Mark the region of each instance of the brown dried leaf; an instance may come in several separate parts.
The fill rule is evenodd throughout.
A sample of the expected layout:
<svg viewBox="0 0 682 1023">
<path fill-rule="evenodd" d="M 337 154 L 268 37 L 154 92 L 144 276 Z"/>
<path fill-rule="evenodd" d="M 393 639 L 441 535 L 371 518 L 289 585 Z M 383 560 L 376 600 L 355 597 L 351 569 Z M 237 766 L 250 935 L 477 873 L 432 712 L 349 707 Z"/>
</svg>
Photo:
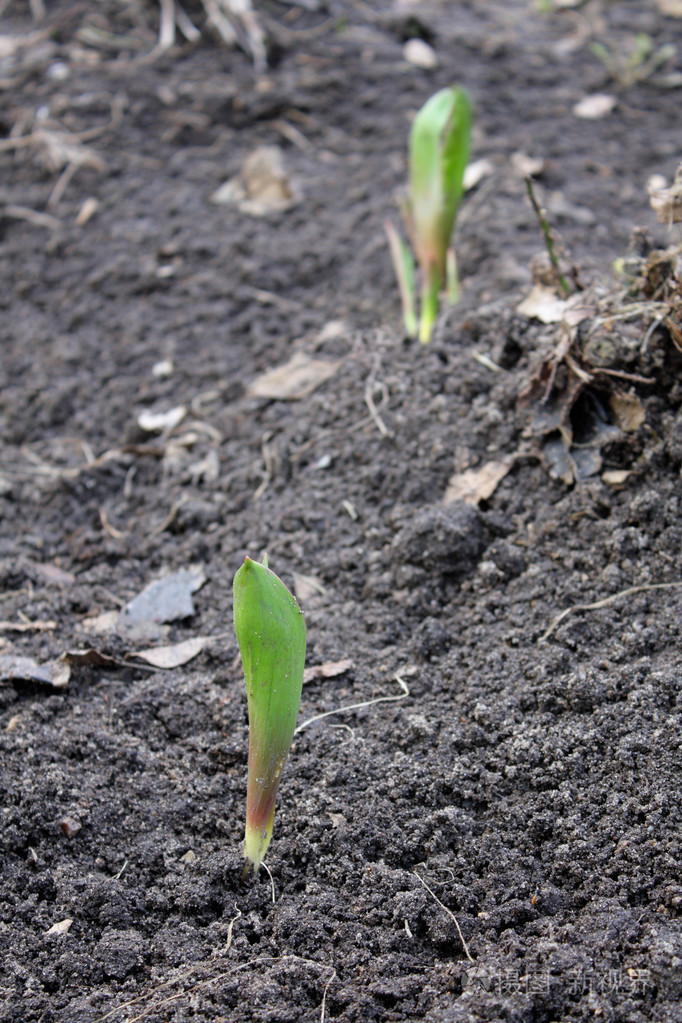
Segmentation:
<svg viewBox="0 0 682 1023">
<path fill-rule="evenodd" d="M 614 392 L 609 398 L 609 406 L 615 422 L 625 433 L 635 433 L 645 421 L 645 412 L 641 402 L 635 394 Z"/>
<path fill-rule="evenodd" d="M 249 394 L 258 397 L 283 400 L 298 400 L 307 396 L 338 371 L 342 362 L 334 360 L 313 359 L 302 352 L 297 352 L 286 364 L 269 371 L 256 378 L 249 388 Z"/>
<path fill-rule="evenodd" d="M 199 565 L 169 574 L 157 580 L 146 587 L 124 607 L 119 616 L 118 628 L 120 632 L 127 632 L 140 623 L 157 623 L 168 622 L 190 617 L 194 614 L 194 606 L 192 596 L 204 583 L 206 579 L 203 570 Z"/>
<path fill-rule="evenodd" d="M 78 666 L 85 665 L 107 668 L 127 667 L 125 662 L 105 654 L 93 648 L 82 648 L 84 649 L 71 650 L 64 653 L 60 659 L 70 665 Z"/>
<path fill-rule="evenodd" d="M 569 447 L 564 438 L 558 436 L 550 438 L 543 446 L 541 454 L 543 462 L 550 476 L 570 485 L 575 479 L 575 467 L 569 453 Z"/>
<path fill-rule="evenodd" d="M 242 212 L 255 216 L 263 216 L 269 213 L 287 210 L 299 201 L 300 193 L 292 183 L 285 169 L 283 152 L 278 146 L 260 146 L 247 157 L 239 174 L 225 182 L 211 197 L 212 202 L 221 205 L 234 205 Z"/>
<path fill-rule="evenodd" d="M 527 296 L 517 307 L 517 312 L 531 319 L 536 319 L 546 324 L 559 322 L 563 319 L 566 308 L 566 301 L 560 298 L 554 290 L 541 284 L 535 284 Z"/>
<path fill-rule="evenodd" d="M 48 930 L 44 932 L 44 936 L 56 936 L 66 934 L 69 930 L 73 922 L 72 918 L 66 918 L 52 925 Z"/>
<path fill-rule="evenodd" d="M 64 688 L 68 684 L 70 676 L 70 667 L 61 659 L 40 664 L 28 657 L 13 655 L 0 656 L 0 681 L 21 681 L 34 682 L 56 688 Z"/>
<path fill-rule="evenodd" d="M 477 469 L 471 469 L 455 474 L 450 478 L 443 500 L 444 505 L 459 501 L 463 501 L 472 505 L 477 505 L 480 501 L 485 500 L 492 496 L 498 485 L 508 472 L 512 464 L 511 460 L 491 461 Z"/>
<path fill-rule="evenodd" d="M 91 634 L 113 633 L 118 626 L 119 612 L 115 610 L 111 610 L 84 618 L 79 626 L 85 631 Z"/>
<path fill-rule="evenodd" d="M 195 637 L 185 641 L 167 646 L 151 648 L 133 653 L 131 657 L 140 658 L 155 667 L 163 669 L 175 668 L 185 664 L 201 653 L 211 637 L 203 636 Z"/>
<path fill-rule="evenodd" d="M 346 659 L 336 662 L 326 662 L 322 665 L 312 666 L 304 670 L 304 682 L 307 683 L 320 679 L 337 677 L 351 669 L 353 665 L 352 659 Z"/>
</svg>

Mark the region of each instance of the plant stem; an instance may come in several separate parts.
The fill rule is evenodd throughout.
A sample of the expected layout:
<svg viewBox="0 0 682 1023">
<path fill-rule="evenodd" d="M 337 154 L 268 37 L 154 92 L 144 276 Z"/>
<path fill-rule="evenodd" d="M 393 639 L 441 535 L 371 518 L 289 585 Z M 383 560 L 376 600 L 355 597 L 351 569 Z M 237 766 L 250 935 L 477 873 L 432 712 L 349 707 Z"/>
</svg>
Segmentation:
<svg viewBox="0 0 682 1023">
<path fill-rule="evenodd" d="M 415 305 L 414 282 L 414 260 L 410 250 L 391 222 L 384 223 L 395 273 L 398 282 L 403 312 L 404 325 L 408 337 L 414 337 L 417 333 L 417 318 Z"/>
<path fill-rule="evenodd" d="M 556 273 L 560 289 L 564 298 L 570 297 L 572 290 L 568 280 L 561 270 L 555 247 L 554 238 L 547 219 L 546 213 L 540 206 L 536 198 L 532 180 L 530 176 L 526 176 L 525 181 L 529 197 L 543 234 L 546 247 L 550 261 Z"/>
<path fill-rule="evenodd" d="M 423 274 L 421 297 L 421 310 L 419 332 L 419 339 L 424 345 L 430 341 L 434 326 L 437 319 L 439 295 L 442 281 L 436 264 L 432 263 Z"/>
</svg>

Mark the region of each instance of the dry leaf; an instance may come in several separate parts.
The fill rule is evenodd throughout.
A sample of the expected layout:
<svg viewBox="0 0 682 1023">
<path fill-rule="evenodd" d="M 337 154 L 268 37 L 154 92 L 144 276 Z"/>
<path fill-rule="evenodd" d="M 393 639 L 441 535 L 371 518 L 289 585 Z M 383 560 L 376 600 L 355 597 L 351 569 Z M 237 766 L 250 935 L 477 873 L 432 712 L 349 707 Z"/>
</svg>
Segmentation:
<svg viewBox="0 0 682 1023">
<path fill-rule="evenodd" d="M 135 652 L 132 656 L 143 660 L 155 667 L 165 669 L 175 668 L 185 664 L 201 653 L 211 637 L 195 637 L 179 643 L 161 647 L 152 648 Z"/>
<path fill-rule="evenodd" d="M 571 296 L 566 300 L 564 315 L 562 319 L 563 326 L 568 330 L 572 330 L 586 320 L 592 319 L 596 314 L 596 308 L 594 304 L 590 304 L 586 299 L 584 295 L 578 293 Z"/>
<path fill-rule="evenodd" d="M 79 138 L 67 132 L 44 129 L 39 128 L 33 131 L 30 137 L 32 143 L 35 148 L 37 162 L 51 172 L 58 171 L 69 165 L 76 167 L 90 167 L 103 174 L 107 169 L 107 165 L 98 153 L 92 149 L 83 145 Z"/>
<path fill-rule="evenodd" d="M 225 182 L 210 198 L 214 204 L 236 206 L 240 211 L 255 216 L 263 216 L 269 213 L 287 210 L 301 200 L 298 188 L 293 185 L 285 169 L 282 149 L 276 146 L 260 146 L 247 157 L 239 175 Z"/>
<path fill-rule="evenodd" d="M 600 472 L 603 462 L 600 447 L 596 444 L 593 446 L 581 447 L 575 444 L 570 448 L 569 455 L 574 467 L 574 477 L 576 481 L 586 480 L 595 476 Z"/>
<path fill-rule="evenodd" d="M 34 682 L 56 688 L 64 688 L 68 683 L 70 676 L 70 669 L 67 663 L 61 659 L 39 664 L 32 659 L 24 656 L 6 655 L 0 657 L 0 681 L 21 681 Z"/>
<path fill-rule="evenodd" d="M 550 476 L 567 484 L 573 483 L 575 478 L 575 466 L 569 454 L 569 447 L 564 438 L 552 436 L 542 447 L 542 460 Z"/>
<path fill-rule="evenodd" d="M 312 666 L 304 670 L 304 682 L 307 683 L 320 679 L 336 677 L 352 669 L 353 663 L 351 659 L 346 659 L 336 662 L 326 662 L 322 665 Z"/>
<path fill-rule="evenodd" d="M 66 918 L 54 924 L 45 932 L 44 931 L 45 936 L 53 936 L 65 934 L 68 932 L 73 922 L 72 918 Z"/>
<path fill-rule="evenodd" d="M 286 400 L 297 400 L 308 396 L 319 386 L 334 375 L 341 365 L 341 361 L 313 359 L 302 352 L 297 352 L 286 364 L 264 373 L 253 381 L 249 389 L 251 395 L 264 398 Z"/>
<path fill-rule="evenodd" d="M 616 424 L 625 432 L 629 433 L 636 432 L 645 420 L 645 412 L 641 402 L 635 394 L 627 393 L 612 393 L 609 398 L 609 405 Z"/>
<path fill-rule="evenodd" d="M 536 319 L 546 324 L 559 322 L 563 319 L 566 308 L 566 301 L 558 297 L 554 290 L 542 284 L 535 284 L 528 295 L 517 307 L 517 312 L 531 319 Z"/>
<path fill-rule="evenodd" d="M 117 626 L 119 617 L 119 612 L 114 610 L 103 612 L 99 614 L 85 618 L 81 623 L 81 628 L 90 633 L 98 634 L 114 632 Z"/>
<path fill-rule="evenodd" d="M 574 115 L 582 119 L 599 119 L 611 113 L 617 103 L 615 96 L 604 94 L 592 94 L 584 98 L 573 107 L 573 111 Z"/>
<path fill-rule="evenodd" d="M 203 570 L 199 565 L 172 573 L 157 580 L 146 587 L 124 607 L 119 616 L 118 627 L 124 630 L 141 622 L 148 623 L 163 623 L 191 617 L 194 613 L 194 607 L 191 596 L 195 592 L 203 585 L 206 580 Z"/>
<path fill-rule="evenodd" d="M 82 665 L 100 667 L 109 669 L 130 667 L 126 662 L 102 653 L 94 648 L 84 648 L 86 649 L 71 650 L 64 653 L 59 660 L 69 665 L 79 666 Z"/>
<path fill-rule="evenodd" d="M 478 469 L 470 469 L 463 472 L 457 473 L 450 478 L 443 500 L 443 504 L 449 504 L 459 500 L 475 506 L 481 501 L 491 497 L 498 485 L 508 472 L 511 467 L 512 461 L 490 461 Z"/>
</svg>

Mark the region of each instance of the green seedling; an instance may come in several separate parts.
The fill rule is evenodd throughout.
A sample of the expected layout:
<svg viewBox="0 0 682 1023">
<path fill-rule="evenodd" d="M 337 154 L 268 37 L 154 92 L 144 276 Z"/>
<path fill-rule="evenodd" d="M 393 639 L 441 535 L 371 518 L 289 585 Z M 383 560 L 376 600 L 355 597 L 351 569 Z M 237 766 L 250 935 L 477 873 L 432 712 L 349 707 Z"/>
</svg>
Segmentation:
<svg viewBox="0 0 682 1023">
<path fill-rule="evenodd" d="M 297 720 L 302 688 L 306 643 L 306 630 L 303 616 L 294 597 L 282 582 L 268 567 L 267 554 L 261 564 L 247 557 L 235 576 L 233 585 L 235 630 L 242 659 L 248 700 L 249 737 L 246 826 L 244 852 L 246 862 L 244 877 L 252 866 L 257 872 L 272 838 L 277 791 Z"/>
<path fill-rule="evenodd" d="M 389 221 L 385 226 L 401 296 L 405 328 L 410 337 L 418 335 L 421 342 L 426 343 L 430 340 L 438 313 L 440 293 L 445 290 L 449 304 L 457 303 L 459 289 L 454 249 L 449 246 L 463 189 L 464 173 L 469 159 L 472 107 L 467 91 L 458 86 L 452 86 L 439 91 L 426 102 L 415 118 L 409 138 L 409 179 L 408 192 L 401 206 L 412 249 Z M 419 267 L 421 298 L 419 320 L 417 320 L 414 271 L 416 258 Z"/>
<path fill-rule="evenodd" d="M 590 50 L 603 64 L 612 79 L 624 88 L 629 88 L 649 78 L 664 64 L 671 60 L 676 55 L 676 45 L 666 44 L 657 49 L 652 38 L 644 33 L 637 33 L 632 47 L 628 53 L 622 53 L 616 50 L 612 50 L 598 40 L 590 43 Z"/>
</svg>

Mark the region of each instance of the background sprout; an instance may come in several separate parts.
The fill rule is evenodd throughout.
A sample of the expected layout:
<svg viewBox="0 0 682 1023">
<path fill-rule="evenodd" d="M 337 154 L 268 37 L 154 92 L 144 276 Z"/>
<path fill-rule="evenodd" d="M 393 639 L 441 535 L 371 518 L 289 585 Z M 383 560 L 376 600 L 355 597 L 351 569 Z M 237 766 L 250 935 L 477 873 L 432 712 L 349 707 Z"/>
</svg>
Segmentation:
<svg viewBox="0 0 682 1023">
<path fill-rule="evenodd" d="M 603 64 L 612 79 L 624 88 L 629 88 L 651 77 L 660 67 L 668 62 L 676 55 L 677 49 L 674 44 L 666 44 L 657 49 L 651 36 L 644 33 L 637 33 L 633 45 L 628 53 L 613 49 L 598 41 L 590 43 L 590 50 Z"/>
<path fill-rule="evenodd" d="M 471 103 L 467 92 L 459 86 L 452 86 L 439 91 L 427 101 L 417 114 L 410 133 L 409 150 L 409 191 L 401 207 L 412 247 L 412 251 L 390 222 L 386 227 L 393 263 L 400 289 L 405 328 L 410 336 L 418 334 L 421 342 L 428 343 L 437 317 L 440 292 L 446 290 L 448 303 L 455 304 L 458 298 L 458 281 L 454 250 L 449 244 L 463 190 L 463 179 L 469 156 L 472 115 Z M 418 325 L 416 312 L 413 251 L 420 270 L 421 304 Z"/>
<path fill-rule="evenodd" d="M 249 732 L 246 827 L 244 853 L 247 862 L 244 876 L 252 865 L 257 871 L 264 857 L 272 836 L 278 785 L 288 753 L 297 719 L 302 688 L 306 643 L 306 633 L 304 619 L 296 600 L 279 578 L 268 568 L 266 554 L 261 565 L 248 557 L 235 576 L 233 585 L 235 630 L 243 663 L 248 700 Z"/>
</svg>

